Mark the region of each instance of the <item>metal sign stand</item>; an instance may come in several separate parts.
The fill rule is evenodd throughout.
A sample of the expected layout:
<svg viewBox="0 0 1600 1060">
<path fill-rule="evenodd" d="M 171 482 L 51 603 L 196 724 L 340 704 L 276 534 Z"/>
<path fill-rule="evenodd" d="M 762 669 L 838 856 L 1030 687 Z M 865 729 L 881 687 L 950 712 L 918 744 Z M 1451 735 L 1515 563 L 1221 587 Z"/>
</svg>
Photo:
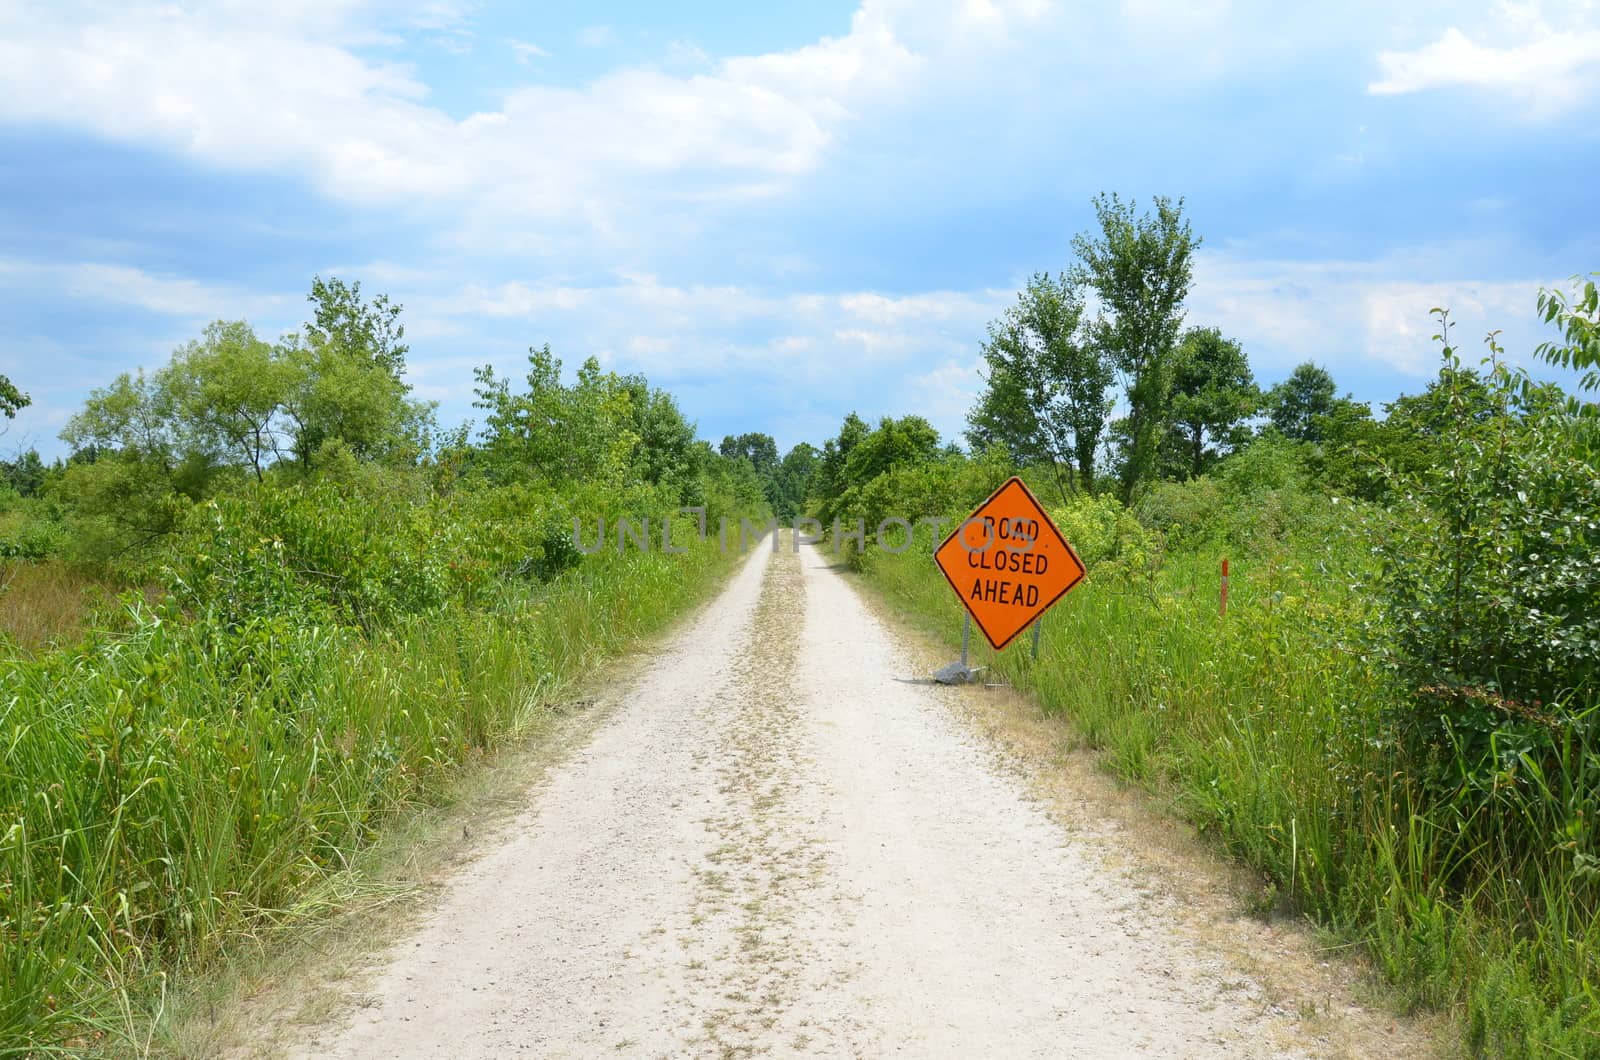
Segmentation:
<svg viewBox="0 0 1600 1060">
<path fill-rule="evenodd" d="M 971 629 L 971 614 L 964 614 L 961 656 L 960 660 L 947 665 L 934 673 L 933 681 L 943 684 L 965 684 L 974 680 L 983 667 L 972 668 L 969 664 L 969 648 Z"/>
</svg>

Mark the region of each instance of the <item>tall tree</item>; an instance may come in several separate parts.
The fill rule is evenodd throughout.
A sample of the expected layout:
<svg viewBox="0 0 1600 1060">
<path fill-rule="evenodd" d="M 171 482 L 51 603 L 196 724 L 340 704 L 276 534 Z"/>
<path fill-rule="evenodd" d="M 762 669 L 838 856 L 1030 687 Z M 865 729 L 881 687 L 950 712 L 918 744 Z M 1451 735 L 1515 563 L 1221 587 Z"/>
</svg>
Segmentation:
<svg viewBox="0 0 1600 1060">
<path fill-rule="evenodd" d="M 1266 401 L 1271 425 L 1286 437 L 1300 441 L 1321 441 L 1318 420 L 1334 412 L 1336 396 L 1336 386 L 1330 372 L 1308 360 L 1297 366 L 1287 379 L 1273 386 L 1268 392 Z"/>
<path fill-rule="evenodd" d="M 969 417 L 969 440 L 979 447 L 996 441 L 1006 446 L 1020 463 L 1041 456 L 1086 488 L 1092 485 L 1095 455 L 1110 405 L 1107 394 L 1114 373 L 1102 347 L 1089 340 L 1083 327 L 1084 305 L 1080 281 L 1066 275 L 1055 277 L 1043 273 L 1035 274 L 1003 317 L 991 325 L 983 353 L 988 366 L 988 388 Z"/>
<path fill-rule="evenodd" d="M 390 301 L 386 295 L 380 294 L 369 302 L 362 300 L 360 281 L 348 284 L 337 277 L 326 279 L 316 276 L 307 299 L 314 307 L 313 320 L 305 325 L 306 338 L 314 346 L 331 347 L 351 356 L 361 358 L 386 371 L 398 380 L 405 373 L 405 356 L 410 347 L 403 342 L 405 330 L 399 319 L 403 307 Z"/>
<path fill-rule="evenodd" d="M 178 349 L 168 367 L 160 373 L 161 384 L 169 391 L 172 407 L 188 447 L 219 463 L 244 464 L 260 482 L 266 469 L 280 454 L 282 407 L 295 382 L 295 369 L 277 348 L 258 338 L 247 323 L 218 321 L 208 326 L 203 337 Z"/>
<path fill-rule="evenodd" d="M 968 414 L 965 434 L 968 444 L 975 453 L 997 446 L 1004 449 L 1013 465 L 1021 467 L 1038 464 L 1051 459 L 1051 452 L 1043 441 L 1041 429 L 1029 395 L 1018 375 L 1007 367 L 989 360 L 984 377 L 984 389 Z"/>
<path fill-rule="evenodd" d="M 847 487 L 863 485 L 879 475 L 895 468 L 932 461 L 940 451 L 938 431 L 922 416 L 908 415 L 898 419 L 883 417 L 876 428 L 851 449 L 844 465 L 844 479 Z"/>
<path fill-rule="evenodd" d="M 293 423 L 293 452 L 303 468 L 311 468 L 322 448 L 344 448 L 356 456 L 371 459 L 418 445 L 428 427 L 432 406 L 408 399 L 410 387 L 403 380 L 407 347 L 403 342 L 404 328 L 398 321 L 402 308 L 381 294 L 369 302 L 361 299 L 360 284 L 316 277 L 307 299 L 314 305 L 313 320 L 285 344 L 284 354 L 296 367 L 297 384 L 284 406 Z"/>
<path fill-rule="evenodd" d="M 871 427 L 852 410 L 844 419 L 838 434 L 825 442 L 816 470 L 812 477 L 808 496 L 819 503 L 818 512 L 823 521 L 833 518 L 833 503 L 848 487 L 845 474 L 845 466 L 856 446 L 871 433 Z"/>
<path fill-rule="evenodd" d="M 1081 234 L 1072 241 L 1080 261 L 1073 275 L 1096 293 L 1101 310 L 1092 328 L 1093 343 L 1107 355 L 1123 380 L 1128 407 L 1127 424 L 1128 451 L 1122 463 L 1121 495 L 1126 502 L 1158 471 L 1159 451 L 1170 424 L 1170 401 L 1177 362 L 1176 346 L 1183 317 L 1183 304 L 1191 285 L 1193 253 L 1201 242 L 1182 215 L 1183 199 L 1154 198 L 1154 213 L 1138 214 L 1134 201 L 1123 202 L 1115 193 L 1096 196 L 1094 203 L 1099 231 L 1095 235 Z"/>
<path fill-rule="evenodd" d="M 1247 431 L 1245 421 L 1259 409 L 1262 398 L 1241 345 L 1214 328 L 1188 328 L 1179 345 L 1170 412 L 1176 452 L 1181 452 L 1181 473 L 1186 477 L 1199 476 L 1224 453 L 1242 442 Z"/>
<path fill-rule="evenodd" d="M 802 442 L 795 445 L 781 460 L 772 477 L 771 501 L 774 512 L 782 521 L 791 522 L 801 514 L 810 480 L 816 468 L 819 457 L 818 451 L 808 443 Z"/>
<path fill-rule="evenodd" d="M 497 377 L 490 366 L 478 369 L 475 407 L 486 411 L 484 457 L 495 475 L 503 480 L 541 480 L 548 483 L 616 482 L 623 476 L 639 442 L 629 382 L 613 373 L 603 371 L 595 358 L 588 358 L 580 368 L 573 386 L 561 382 L 561 362 L 548 347 L 530 348 L 526 393 L 513 393 L 508 380 Z"/>
<path fill-rule="evenodd" d="M 31 448 L 19 454 L 14 461 L 0 461 L 0 474 L 21 497 L 38 496 L 43 488 L 49 473 L 35 448 Z"/>
<path fill-rule="evenodd" d="M 730 459 L 748 459 L 759 475 L 770 476 L 776 471 L 779 461 L 778 450 L 774 440 L 768 433 L 750 432 L 736 436 L 730 435 L 724 437 L 719 448 L 721 455 Z"/>
<path fill-rule="evenodd" d="M 694 424 L 685 418 L 671 394 L 651 386 L 644 375 L 633 374 L 622 378 L 621 382 L 628 393 L 633 430 L 638 440 L 631 458 L 633 465 L 643 479 L 652 484 L 669 483 L 676 486 L 681 495 L 694 468 L 692 453 L 696 440 Z"/>
</svg>

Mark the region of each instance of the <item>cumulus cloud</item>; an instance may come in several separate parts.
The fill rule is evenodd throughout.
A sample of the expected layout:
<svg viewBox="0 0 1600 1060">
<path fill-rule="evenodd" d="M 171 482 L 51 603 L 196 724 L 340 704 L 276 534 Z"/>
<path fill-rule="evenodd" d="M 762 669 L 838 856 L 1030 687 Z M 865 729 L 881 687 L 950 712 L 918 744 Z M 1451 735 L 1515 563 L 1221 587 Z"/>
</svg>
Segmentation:
<svg viewBox="0 0 1600 1060">
<path fill-rule="evenodd" d="M 1450 275 L 1443 267 L 1427 270 L 1434 278 L 1418 281 L 1416 266 L 1397 257 L 1372 261 L 1293 261 L 1253 260 L 1225 254 L 1199 254 L 1188 316 L 1190 324 L 1215 325 L 1242 341 L 1259 374 L 1281 376 L 1299 361 L 1312 358 L 1336 367 L 1382 369 L 1415 379 L 1430 375 L 1437 366 L 1439 344 L 1430 338 L 1439 328 L 1428 312 L 1433 306 L 1451 309 L 1455 343 L 1470 361 L 1480 339 L 1491 329 L 1503 329 L 1512 358 L 1525 357 L 1537 341 L 1539 326 L 1534 311 L 1535 294 L 1549 279 L 1490 280 Z"/>
<path fill-rule="evenodd" d="M 0 14 L 0 119 L 62 123 L 115 140 L 154 144 L 218 167 L 271 169 L 301 174 L 330 195 L 364 204 L 460 205 L 488 195 L 502 208 L 542 217 L 565 215 L 616 189 L 627 179 L 685 174 L 703 189 L 756 190 L 815 168 L 860 94 L 905 77 L 917 64 L 884 21 L 859 15 L 849 34 L 789 52 L 726 60 L 706 72 L 679 78 L 648 69 L 619 69 L 575 89 L 532 84 L 508 93 L 501 107 L 456 119 L 429 102 L 429 89 L 409 66 L 367 57 L 385 38 L 360 4 L 248 6 L 234 3 L 15 6 Z M 541 55 L 538 46 L 513 40 L 512 49 L 524 61 Z"/>
<path fill-rule="evenodd" d="M 1595 26 L 1592 11 L 1586 4 L 1568 12 L 1563 26 L 1552 23 L 1537 4 L 1503 4 L 1471 35 L 1455 24 L 1445 28 L 1437 38 L 1412 49 L 1384 50 L 1377 57 L 1382 76 L 1367 86 L 1373 95 L 1394 95 L 1450 88 L 1475 88 L 1494 92 L 1509 98 L 1534 117 L 1547 118 L 1592 99 L 1600 80 L 1600 27 Z"/>
<path fill-rule="evenodd" d="M 525 338 L 496 346 L 502 352 L 548 341 L 570 363 L 594 353 L 616 370 L 644 373 L 655 383 L 685 394 L 715 390 L 730 409 L 750 409 L 759 394 L 762 419 L 795 423 L 836 416 L 854 406 L 867 416 L 921 411 L 949 436 L 958 433 L 975 390 L 971 365 L 986 323 L 1015 296 L 1007 290 L 933 291 L 896 295 L 873 292 L 775 292 L 739 286 L 674 285 L 648 275 L 632 275 L 603 286 L 514 283 L 466 286 L 450 292 L 408 299 L 408 314 L 432 329 L 443 322 Z M 493 358 L 501 370 L 516 373 L 520 366 L 508 356 Z M 463 367 L 456 379 L 463 392 L 471 377 Z M 814 413 L 819 402 L 828 412 Z"/>
</svg>

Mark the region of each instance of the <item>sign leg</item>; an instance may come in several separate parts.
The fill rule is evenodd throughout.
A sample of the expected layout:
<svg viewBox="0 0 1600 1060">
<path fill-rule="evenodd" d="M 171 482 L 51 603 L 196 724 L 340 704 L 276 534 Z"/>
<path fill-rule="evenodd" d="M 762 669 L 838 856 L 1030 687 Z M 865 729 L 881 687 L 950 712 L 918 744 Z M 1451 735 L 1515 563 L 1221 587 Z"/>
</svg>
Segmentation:
<svg viewBox="0 0 1600 1060">
<path fill-rule="evenodd" d="M 968 669 L 968 654 L 971 625 L 971 618 L 969 613 L 964 616 L 964 621 L 962 637 L 961 660 L 961 666 L 964 671 Z"/>
<path fill-rule="evenodd" d="M 1031 658 L 1035 660 L 1038 658 L 1041 633 L 1042 621 L 1042 615 L 1033 622 L 1031 653 Z"/>
</svg>

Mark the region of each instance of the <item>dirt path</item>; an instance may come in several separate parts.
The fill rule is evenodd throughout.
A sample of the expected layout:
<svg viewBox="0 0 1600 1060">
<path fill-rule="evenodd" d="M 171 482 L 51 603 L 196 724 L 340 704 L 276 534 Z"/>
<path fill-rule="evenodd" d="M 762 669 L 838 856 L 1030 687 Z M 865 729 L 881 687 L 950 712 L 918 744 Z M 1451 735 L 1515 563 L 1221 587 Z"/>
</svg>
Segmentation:
<svg viewBox="0 0 1600 1060">
<path fill-rule="evenodd" d="M 1263 987 L 1171 915 L 1171 904 L 1116 866 L 1103 838 L 1062 828 L 947 703 L 955 691 L 917 683 L 924 671 L 818 551 L 791 552 L 757 550 L 714 605 L 663 649 L 592 741 L 557 769 L 493 849 L 461 872 L 417 932 L 390 951 L 373 973 L 347 1023 L 301 1043 L 300 1055 L 355 1057 L 883 1055 L 931 1056 L 1301 1056 L 1336 1052 L 1292 1014 L 1268 1003 Z"/>
</svg>

